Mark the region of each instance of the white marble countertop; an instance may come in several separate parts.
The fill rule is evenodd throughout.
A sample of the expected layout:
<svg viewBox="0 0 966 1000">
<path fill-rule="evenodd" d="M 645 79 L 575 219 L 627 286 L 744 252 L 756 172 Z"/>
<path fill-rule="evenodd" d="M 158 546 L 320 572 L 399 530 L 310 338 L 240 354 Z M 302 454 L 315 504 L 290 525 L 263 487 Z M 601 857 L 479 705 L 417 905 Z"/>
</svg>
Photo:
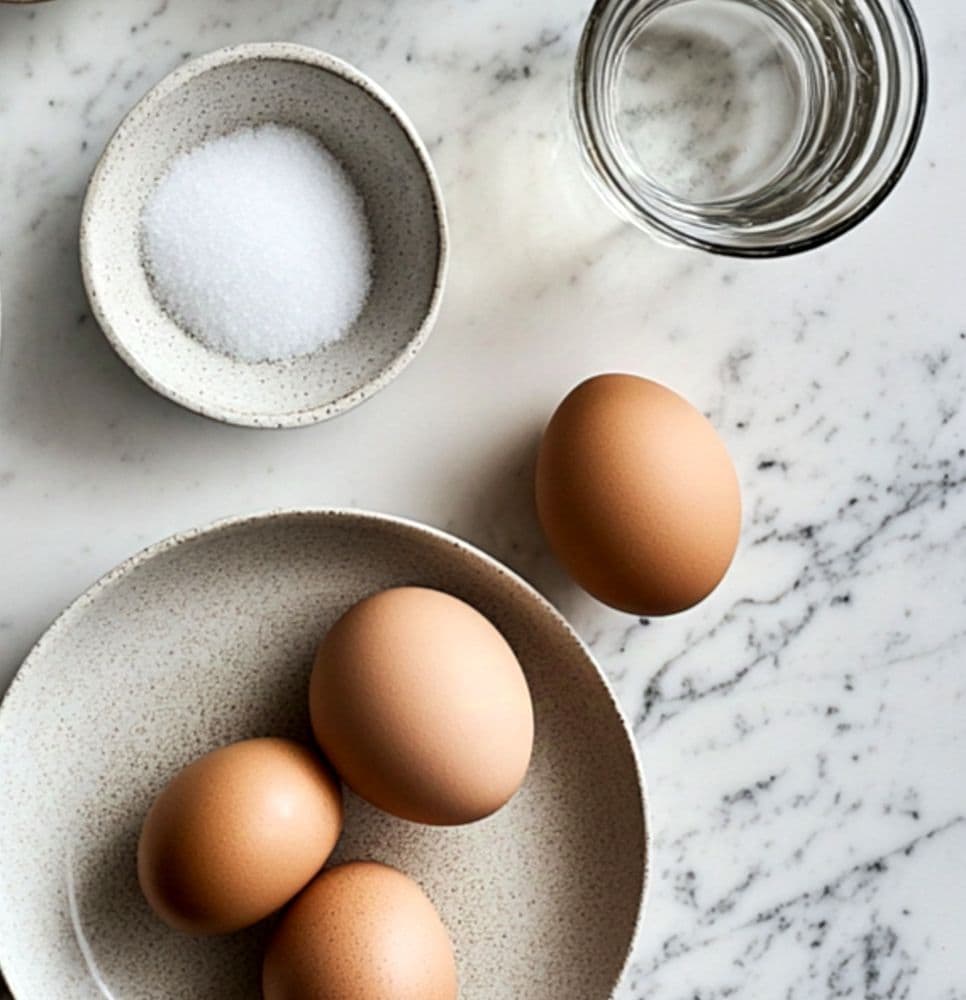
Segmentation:
<svg viewBox="0 0 966 1000">
<path fill-rule="evenodd" d="M 786 261 L 739 263 L 666 248 L 615 221 L 582 179 L 567 117 L 567 85 L 585 0 L 294 0 L 280 5 L 261 0 L 58 0 L 45 6 L 0 8 L 0 269 L 4 316 L 0 389 L 0 690 L 52 616 L 99 575 L 147 542 L 224 515 L 282 506 L 352 505 L 407 515 L 459 533 L 505 560 L 553 598 L 595 648 L 634 724 L 649 779 L 655 838 L 652 898 L 622 1000 L 966 998 L 966 790 L 966 418 L 966 295 L 958 247 L 965 224 L 966 7 L 943 0 L 917 3 L 930 49 L 933 92 L 924 138 L 906 179 L 868 223 L 823 251 Z M 187 56 L 233 42 L 280 39 L 309 42 L 359 64 L 399 98 L 432 148 L 448 203 L 454 241 L 451 279 L 439 327 L 418 361 L 379 397 L 334 422 L 301 431 L 255 432 L 211 424 L 153 395 L 114 355 L 88 314 L 75 249 L 81 196 L 99 150 L 132 101 Z M 554 405 L 582 375 L 616 367 L 664 379 L 712 415 L 736 458 L 747 501 L 743 549 L 725 585 L 698 611 L 644 624 L 603 609 L 568 585 L 550 561 L 530 507 L 530 470 L 537 433 Z"/>
</svg>

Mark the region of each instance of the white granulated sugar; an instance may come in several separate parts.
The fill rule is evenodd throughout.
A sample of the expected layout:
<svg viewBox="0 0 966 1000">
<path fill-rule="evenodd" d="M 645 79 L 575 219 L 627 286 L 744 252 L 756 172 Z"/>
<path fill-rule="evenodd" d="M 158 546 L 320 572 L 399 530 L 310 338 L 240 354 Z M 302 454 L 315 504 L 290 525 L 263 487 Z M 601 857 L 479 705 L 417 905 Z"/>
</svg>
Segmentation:
<svg viewBox="0 0 966 1000">
<path fill-rule="evenodd" d="M 149 199 L 143 215 L 143 242 L 146 265 L 157 300 L 178 324 L 214 350 L 251 362 L 278 360 L 311 353 L 345 335 L 361 312 L 371 284 L 371 246 L 363 201 L 336 160 L 315 138 L 295 128 L 267 125 L 215 139 L 176 159 Z"/>
</svg>

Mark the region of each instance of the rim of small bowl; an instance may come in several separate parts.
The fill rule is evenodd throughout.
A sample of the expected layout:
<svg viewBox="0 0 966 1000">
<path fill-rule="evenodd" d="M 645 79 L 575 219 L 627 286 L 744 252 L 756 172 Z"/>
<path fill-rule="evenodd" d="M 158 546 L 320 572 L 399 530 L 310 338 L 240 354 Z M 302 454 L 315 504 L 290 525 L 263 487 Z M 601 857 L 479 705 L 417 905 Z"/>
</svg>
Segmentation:
<svg viewBox="0 0 966 1000">
<path fill-rule="evenodd" d="M 603 11 L 614 0 L 595 0 L 581 34 L 573 78 L 571 108 L 583 155 L 598 190 L 617 214 L 638 228 L 678 245 L 726 257 L 752 259 L 774 259 L 796 255 L 822 247 L 851 231 L 872 215 L 889 197 L 909 167 L 922 134 L 929 100 L 929 75 L 927 47 L 920 23 L 910 0 L 895 0 L 897 8 L 908 28 L 915 66 L 914 70 L 918 93 L 906 140 L 892 169 L 867 201 L 846 218 L 812 235 L 791 240 L 786 243 L 772 243 L 758 247 L 747 247 L 709 240 L 687 232 L 668 222 L 648 205 L 633 200 L 626 194 L 620 181 L 604 170 L 589 155 L 589 150 L 597 151 L 599 144 L 596 131 L 587 125 L 586 88 L 582 82 L 592 40 Z"/>
<path fill-rule="evenodd" d="M 609 988 L 612 1000 L 630 966 L 647 907 L 651 886 L 652 830 L 647 784 L 634 732 L 605 673 L 588 646 L 565 617 L 547 598 L 515 571 L 477 546 L 451 533 L 410 518 L 373 511 L 343 507 L 298 507 L 294 508 L 274 508 L 255 513 L 229 516 L 204 525 L 176 532 L 139 550 L 105 573 L 77 597 L 52 621 L 29 651 L 0 701 L 0 728 L 4 722 L 13 692 L 31 669 L 46 645 L 70 624 L 71 619 L 122 578 L 154 558 L 183 544 L 224 531 L 282 519 L 352 519 L 398 528 L 442 542 L 485 565 L 514 586 L 548 615 L 578 649 L 596 672 L 625 736 L 637 784 L 639 809 L 643 832 L 643 859 L 636 914 L 624 960 Z M 7 980 L 13 997 L 17 993 Z M 0 975 L 4 972 L 0 953 Z"/>
<path fill-rule="evenodd" d="M 280 429 L 306 426 L 336 417 L 369 399 L 403 372 L 426 343 L 438 317 L 447 276 L 449 257 L 449 233 L 442 190 L 427 148 L 407 114 L 383 88 L 355 66 L 318 48 L 287 42 L 248 43 L 220 48 L 184 63 L 163 78 L 132 106 L 113 132 L 95 166 L 83 202 L 80 227 L 80 255 L 83 284 L 94 317 L 114 350 L 142 381 L 159 394 L 189 410 L 219 422 L 253 428 Z M 436 222 L 438 254 L 432 296 L 420 326 L 386 366 L 373 377 L 335 399 L 302 409 L 270 413 L 227 409 L 186 395 L 169 387 L 127 350 L 124 339 L 108 318 L 91 273 L 90 233 L 93 220 L 101 209 L 99 196 L 106 163 L 136 117 L 150 113 L 152 106 L 205 73 L 229 64 L 266 61 L 294 62 L 331 73 L 364 91 L 388 113 L 405 135 L 417 157 L 430 190 Z"/>
</svg>

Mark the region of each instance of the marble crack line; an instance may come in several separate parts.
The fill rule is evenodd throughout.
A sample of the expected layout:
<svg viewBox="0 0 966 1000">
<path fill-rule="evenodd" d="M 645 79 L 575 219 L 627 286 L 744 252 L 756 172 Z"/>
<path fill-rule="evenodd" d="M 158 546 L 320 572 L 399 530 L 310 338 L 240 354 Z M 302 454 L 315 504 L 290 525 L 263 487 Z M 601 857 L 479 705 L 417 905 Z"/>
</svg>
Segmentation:
<svg viewBox="0 0 966 1000">
<path fill-rule="evenodd" d="M 950 651 L 954 649 L 958 649 L 966 635 L 966 630 L 959 630 L 952 634 L 944 641 L 924 649 L 911 650 L 884 660 L 879 668 L 887 668 L 903 664 L 910 663 L 933 657 Z"/>
<path fill-rule="evenodd" d="M 812 525 L 806 534 L 799 530 L 790 534 L 775 533 L 756 540 L 754 544 L 770 541 L 805 540 L 813 547 L 813 558 L 788 586 L 770 598 L 743 598 L 735 602 L 713 626 L 691 640 L 652 675 L 643 693 L 643 703 L 633 722 L 634 733 L 639 734 L 649 721 L 658 705 L 690 704 L 710 696 L 728 692 L 738 685 L 763 662 L 776 662 L 780 655 L 814 618 L 820 606 L 818 602 L 810 601 L 796 622 L 784 628 L 776 645 L 757 649 L 754 656 L 726 678 L 699 690 L 691 689 L 672 697 L 663 697 L 660 683 L 674 667 L 697 646 L 712 640 L 721 629 L 735 622 L 741 609 L 777 606 L 791 594 L 819 581 L 812 570 L 817 567 L 830 590 L 857 576 L 857 568 L 867 555 L 870 543 L 896 521 L 925 505 L 939 492 L 944 495 L 966 487 L 966 477 L 955 479 L 945 477 L 917 483 L 897 508 L 883 515 L 878 524 L 850 546 L 829 557 L 821 557 L 817 534 L 821 525 Z M 677 716 L 677 710 L 661 713 L 656 723 L 657 727 Z"/>
<path fill-rule="evenodd" d="M 834 896 L 834 892 L 855 876 L 866 873 L 882 874 L 888 871 L 887 861 L 911 856 L 918 847 L 966 823 L 966 816 L 959 815 L 869 860 L 856 863 L 824 883 L 821 889 L 806 890 L 759 912 L 755 917 L 743 924 L 738 929 L 745 929 L 769 922 L 788 910 L 805 903 Z"/>
<path fill-rule="evenodd" d="M 966 635 L 966 630 L 961 630 L 952 634 L 944 641 L 928 648 L 913 650 L 903 654 L 883 659 L 878 663 L 863 666 L 862 671 L 864 676 L 888 670 L 896 666 L 916 662 L 959 649 Z M 814 681 L 831 681 L 842 678 L 842 671 L 817 671 L 808 676 Z M 753 686 L 755 692 L 763 692 L 781 686 L 785 681 L 779 677 Z M 676 699 L 666 699 L 666 704 Z M 672 718 L 670 714 L 662 721 Z"/>
<path fill-rule="evenodd" d="M 942 495 L 955 492 L 966 486 L 966 476 L 955 479 L 945 477 L 939 480 L 929 480 L 917 483 L 898 508 L 883 515 L 878 524 L 842 554 L 826 560 L 818 560 L 816 565 L 825 568 L 843 557 L 857 561 L 862 558 L 867 547 L 892 524 L 896 521 L 930 502 L 937 492 Z"/>
<path fill-rule="evenodd" d="M 857 875 L 870 874 L 883 874 L 889 870 L 888 861 L 911 856 L 918 847 L 966 823 L 966 816 L 959 815 L 871 859 L 852 865 L 823 883 L 820 889 L 806 890 L 762 910 L 753 917 L 719 933 L 709 935 L 691 943 L 680 943 L 675 934 L 665 942 L 662 954 L 653 960 L 646 971 L 651 974 L 674 960 L 712 946 L 726 936 L 765 925 L 799 906 L 834 897 L 837 890 Z M 702 924 L 714 920 L 714 914 L 706 913 L 701 919 Z"/>
<path fill-rule="evenodd" d="M 778 606 L 801 587 L 801 576 L 777 594 L 767 598 L 744 597 L 735 602 L 715 624 L 697 637 L 664 663 L 651 677 L 643 693 L 643 704 L 633 721 L 634 733 L 638 734 L 649 720 L 656 706 L 694 702 L 710 695 L 726 692 L 737 686 L 760 663 L 777 658 L 792 640 L 807 626 L 817 611 L 817 605 L 810 603 L 798 621 L 784 630 L 779 644 L 773 648 L 757 650 L 755 656 L 727 678 L 700 690 L 690 690 L 679 696 L 663 697 L 660 688 L 661 682 L 673 668 L 697 646 L 714 639 L 720 630 L 736 621 L 742 609 Z M 670 720 L 676 713 L 661 714 L 657 722 L 658 726 Z"/>
</svg>

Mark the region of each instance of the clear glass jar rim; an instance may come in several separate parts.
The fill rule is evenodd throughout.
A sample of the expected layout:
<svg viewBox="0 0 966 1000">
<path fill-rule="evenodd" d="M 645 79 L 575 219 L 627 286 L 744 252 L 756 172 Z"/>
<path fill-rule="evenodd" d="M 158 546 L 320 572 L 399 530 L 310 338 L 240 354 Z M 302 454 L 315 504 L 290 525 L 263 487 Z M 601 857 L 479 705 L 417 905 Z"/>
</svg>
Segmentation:
<svg viewBox="0 0 966 1000">
<path fill-rule="evenodd" d="M 907 33 L 914 97 L 903 143 L 892 167 L 867 198 L 845 217 L 800 237 L 746 245 L 710 239 L 679 227 L 655 210 L 650 203 L 630 193 L 605 164 L 607 157 L 601 155 L 601 132 L 590 124 L 594 116 L 587 106 L 591 85 L 592 52 L 604 15 L 621 0 L 596 0 L 585 25 L 579 45 L 573 81 L 574 92 L 572 105 L 577 133 L 587 165 L 600 192 L 616 212 L 638 226 L 680 244 L 711 253 L 734 257 L 765 258 L 789 256 L 818 248 L 838 238 L 864 221 L 889 197 L 910 164 L 921 136 L 928 102 L 928 58 L 923 34 L 910 0 L 889 0 Z"/>
</svg>

